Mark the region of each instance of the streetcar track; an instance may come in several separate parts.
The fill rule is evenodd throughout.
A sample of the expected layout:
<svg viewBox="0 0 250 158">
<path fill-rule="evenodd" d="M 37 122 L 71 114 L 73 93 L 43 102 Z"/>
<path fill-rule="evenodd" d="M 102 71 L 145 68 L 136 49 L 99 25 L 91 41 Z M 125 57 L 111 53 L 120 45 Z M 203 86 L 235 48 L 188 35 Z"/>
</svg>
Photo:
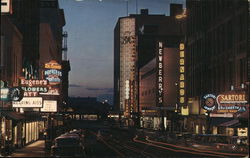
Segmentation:
<svg viewBox="0 0 250 158">
<path fill-rule="evenodd" d="M 202 152 L 216 154 L 220 155 L 235 156 L 240 156 L 245 157 L 246 155 L 234 153 L 226 153 L 218 152 L 207 150 L 206 151 L 204 150 L 195 149 L 186 147 L 180 146 L 175 145 L 162 142 L 161 142 L 150 140 L 148 136 L 147 135 L 146 140 L 149 142 L 159 144 L 167 146 L 171 146 L 176 148 L 180 148 L 184 149 L 191 150 L 199 152 Z"/>
<path fill-rule="evenodd" d="M 152 146 L 166 150 L 168 150 L 176 152 L 180 152 L 192 154 L 201 155 L 209 156 L 218 157 L 226 158 L 226 156 L 218 155 L 214 154 L 202 153 L 193 152 L 185 150 L 178 150 L 162 146 L 151 143 L 145 142 L 146 141 L 137 140 L 138 136 L 137 135 L 132 139 L 136 142 L 146 144 Z"/>
</svg>

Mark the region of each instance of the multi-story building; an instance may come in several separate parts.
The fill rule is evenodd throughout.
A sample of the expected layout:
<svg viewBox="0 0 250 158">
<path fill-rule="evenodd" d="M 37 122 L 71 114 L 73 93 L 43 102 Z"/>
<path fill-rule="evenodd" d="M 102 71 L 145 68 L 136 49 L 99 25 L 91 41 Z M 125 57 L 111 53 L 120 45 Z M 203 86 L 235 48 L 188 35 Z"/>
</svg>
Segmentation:
<svg viewBox="0 0 250 158">
<path fill-rule="evenodd" d="M 187 38 L 186 42 L 187 62 L 188 66 L 186 70 L 188 83 L 187 84 L 188 105 L 190 110 L 189 120 L 190 124 L 189 128 L 191 132 L 198 133 L 209 133 L 236 134 L 238 127 L 247 128 L 246 122 L 239 122 L 242 115 L 248 111 L 249 99 L 247 101 L 247 96 L 249 92 L 247 89 L 247 84 L 249 84 L 249 70 L 247 74 L 247 64 L 249 61 L 247 49 L 248 45 L 247 36 L 247 30 L 249 14 L 248 9 L 248 0 L 242 0 L 227 1 L 221 0 L 215 1 L 205 0 L 187 0 Z"/>
<path fill-rule="evenodd" d="M 1 65 L 0 70 L 0 77 L 1 83 L 7 83 L 7 85 L 2 85 L 0 90 L 1 94 L 0 107 L 1 111 L 0 120 L 0 147 L 1 153 L 5 147 L 9 143 L 20 147 L 22 143 L 22 123 L 20 119 L 23 118 L 15 112 L 13 112 L 7 97 L 5 99 L 6 94 L 6 90 L 13 87 L 17 87 L 19 83 L 19 77 L 22 73 L 22 45 L 23 37 L 17 27 L 13 24 L 8 15 L 1 15 L 1 47 L 0 58 L 1 56 L 0 65 Z M 16 134 L 18 130 L 19 134 Z"/>
<path fill-rule="evenodd" d="M 142 9 L 140 14 L 131 14 L 130 16 L 119 18 L 115 28 L 114 35 L 114 105 L 118 111 L 120 111 L 122 116 L 124 116 L 127 121 L 127 125 L 135 123 L 135 120 L 138 121 L 139 105 L 139 69 L 151 60 L 156 56 L 157 45 L 157 41 L 162 39 L 162 37 L 168 36 L 168 39 L 171 39 L 171 42 L 180 40 L 181 35 L 179 34 L 180 30 L 176 29 L 174 30 L 171 28 L 179 23 L 176 19 L 174 15 L 178 14 L 182 12 L 182 5 L 171 5 L 173 9 L 171 13 L 173 16 L 158 15 L 154 15 L 148 14 L 148 9 Z M 168 25 L 168 23 L 173 23 L 173 25 Z"/>
</svg>

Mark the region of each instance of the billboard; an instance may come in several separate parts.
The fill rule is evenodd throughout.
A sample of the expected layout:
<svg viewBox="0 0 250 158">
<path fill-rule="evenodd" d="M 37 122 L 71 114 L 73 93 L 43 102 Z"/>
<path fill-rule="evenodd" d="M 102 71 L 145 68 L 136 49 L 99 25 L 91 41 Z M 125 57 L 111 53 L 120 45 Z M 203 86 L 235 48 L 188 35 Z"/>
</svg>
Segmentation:
<svg viewBox="0 0 250 158">
<path fill-rule="evenodd" d="M 24 98 L 20 101 L 13 101 L 12 104 L 14 108 L 41 108 L 43 106 L 42 102 L 43 104 L 43 100 L 42 97 L 22 97 Z"/>
<path fill-rule="evenodd" d="M 44 100 L 43 103 L 43 107 L 41 108 L 41 112 L 57 112 L 57 101 L 53 100 Z"/>
</svg>

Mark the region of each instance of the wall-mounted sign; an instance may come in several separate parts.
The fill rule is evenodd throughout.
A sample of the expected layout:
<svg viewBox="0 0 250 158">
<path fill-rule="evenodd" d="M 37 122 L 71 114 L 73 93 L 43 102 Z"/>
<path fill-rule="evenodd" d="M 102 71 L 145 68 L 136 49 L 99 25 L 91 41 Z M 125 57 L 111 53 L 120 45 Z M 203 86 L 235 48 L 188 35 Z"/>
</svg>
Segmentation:
<svg viewBox="0 0 250 158">
<path fill-rule="evenodd" d="M 42 109 L 41 107 L 41 112 L 57 112 L 57 101 L 51 100 L 44 100 L 43 105 Z"/>
<path fill-rule="evenodd" d="M 12 13 L 12 10 L 11 5 L 12 7 L 11 2 L 12 4 L 11 0 L 1 0 L 1 13 Z"/>
<path fill-rule="evenodd" d="M 61 70 L 62 69 L 61 65 L 54 60 L 49 61 L 51 62 L 45 64 L 45 69 L 54 69 Z"/>
<path fill-rule="evenodd" d="M 204 96 L 203 99 L 202 108 L 206 110 L 211 111 L 215 110 L 216 106 L 216 96 L 212 94 L 208 94 Z"/>
<path fill-rule="evenodd" d="M 13 101 L 12 104 L 14 108 L 40 108 L 44 105 L 42 104 L 43 102 L 42 97 L 25 97 L 20 101 Z"/>
<path fill-rule="evenodd" d="M 158 88 L 157 95 L 158 100 L 157 102 L 159 107 L 163 106 L 163 86 L 164 88 L 163 81 L 163 73 L 164 75 L 163 70 L 163 42 L 158 42 L 158 50 L 156 55 L 157 67 L 157 86 L 158 84 L 157 90 Z"/>
<path fill-rule="evenodd" d="M 0 100 L 3 101 L 20 101 L 23 97 L 24 92 L 23 91 L 21 88 L 17 87 L 12 87 L 14 88 L 1 88 L 0 91 L 1 95 L 0 96 Z"/>
<path fill-rule="evenodd" d="M 238 94 L 224 94 L 218 95 L 216 99 L 218 106 L 217 112 L 220 113 L 229 113 L 244 112 L 246 111 L 246 107 L 245 106 L 247 102 L 246 98 L 244 93 Z"/>
<path fill-rule="evenodd" d="M 26 86 L 33 87 L 37 86 L 35 87 L 43 87 L 48 86 L 48 80 L 28 80 L 21 78 L 20 81 L 21 86 Z"/>
<path fill-rule="evenodd" d="M 179 104 L 181 105 L 185 105 L 185 50 L 184 52 L 185 47 L 184 43 L 180 43 L 179 48 L 179 74 L 180 74 L 179 81 Z"/>
<path fill-rule="evenodd" d="M 43 95 L 60 95 L 59 90 L 58 88 L 50 87 L 49 86 L 48 92 L 44 93 L 41 92 L 38 94 Z"/>
<path fill-rule="evenodd" d="M 48 91 L 48 84 L 49 84 L 48 80 L 28 80 L 21 78 L 20 81 L 20 85 L 21 85 L 24 92 L 24 96 L 27 97 L 34 97 L 38 96 L 40 92 L 43 93 L 49 92 Z"/>
</svg>

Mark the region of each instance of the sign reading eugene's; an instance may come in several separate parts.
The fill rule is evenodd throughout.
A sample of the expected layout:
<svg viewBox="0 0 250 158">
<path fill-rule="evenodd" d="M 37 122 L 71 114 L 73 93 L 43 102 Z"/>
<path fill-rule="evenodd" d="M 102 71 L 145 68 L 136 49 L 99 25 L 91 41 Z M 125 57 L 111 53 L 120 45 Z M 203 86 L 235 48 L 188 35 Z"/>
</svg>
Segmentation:
<svg viewBox="0 0 250 158">
<path fill-rule="evenodd" d="M 220 113 L 231 113 L 242 112 L 246 111 L 246 109 L 245 105 L 247 102 L 246 98 L 244 93 L 240 93 L 236 94 L 237 93 L 233 94 L 221 94 L 217 96 L 216 100 L 218 105 L 218 109 L 217 112 Z"/>
</svg>

